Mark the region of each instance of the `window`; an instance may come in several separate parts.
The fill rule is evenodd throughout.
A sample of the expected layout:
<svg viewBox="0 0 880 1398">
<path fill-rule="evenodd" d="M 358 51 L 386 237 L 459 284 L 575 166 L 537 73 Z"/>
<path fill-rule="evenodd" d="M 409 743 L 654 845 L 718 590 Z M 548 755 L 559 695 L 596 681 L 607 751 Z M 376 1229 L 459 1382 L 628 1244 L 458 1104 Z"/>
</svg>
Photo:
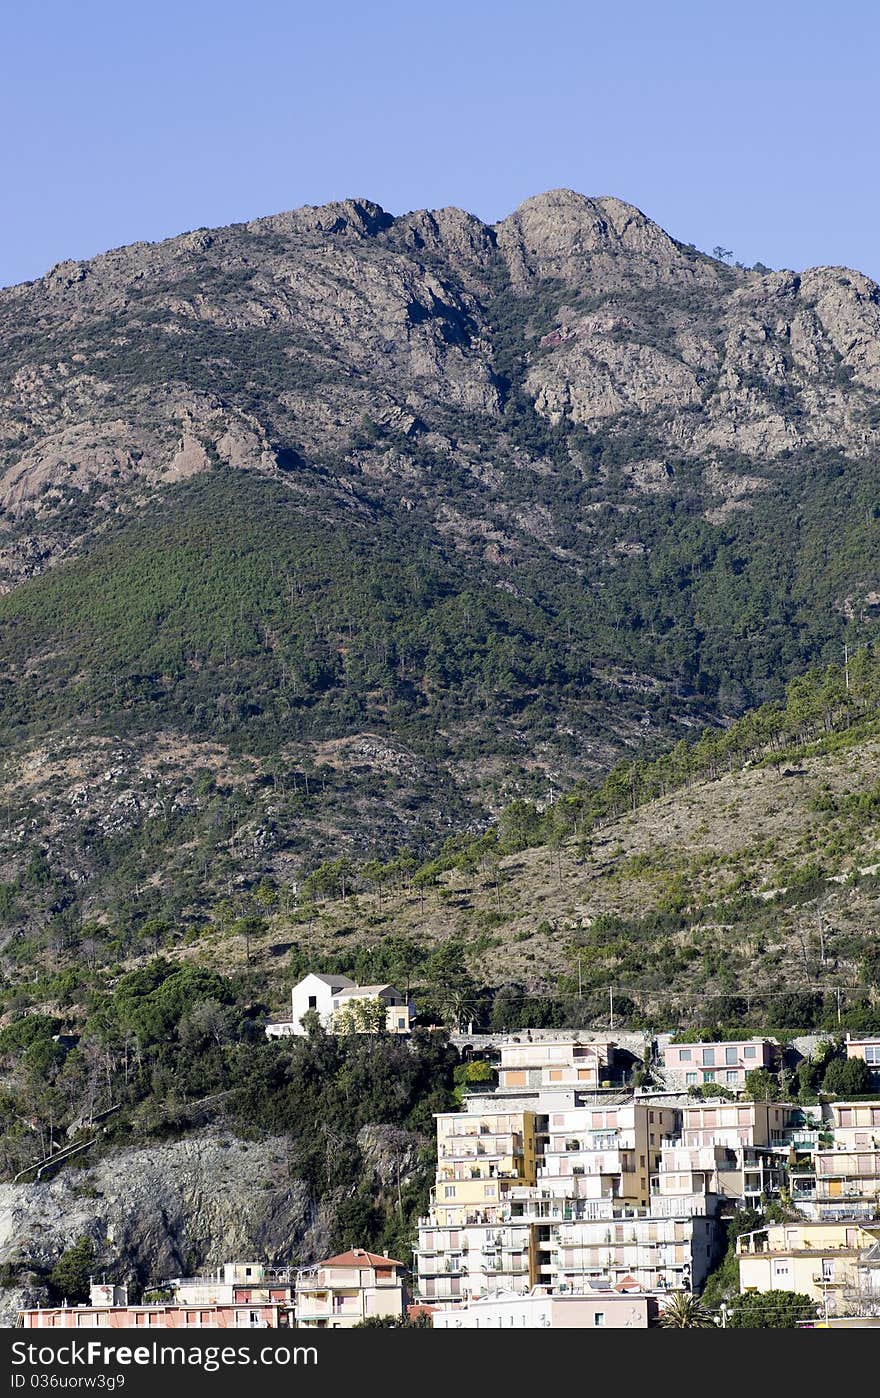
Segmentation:
<svg viewBox="0 0 880 1398">
<path fill-rule="evenodd" d="M 729 1084 L 736 1084 L 739 1079 L 739 1074 L 737 1070 L 731 1070 L 726 1072 L 726 1082 Z"/>
<path fill-rule="evenodd" d="M 688 1072 L 685 1076 L 685 1080 L 686 1084 L 696 1084 L 698 1080 L 698 1076 L 697 1072 Z"/>
<path fill-rule="evenodd" d="M 756 1047 L 753 1045 L 746 1045 L 743 1050 L 743 1056 L 747 1059 L 756 1059 Z"/>
<path fill-rule="evenodd" d="M 692 1057 L 691 1050 L 683 1048 L 679 1050 L 679 1058 L 681 1062 L 690 1062 Z"/>
<path fill-rule="evenodd" d="M 715 1081 L 715 1071 L 708 1070 L 704 1071 L 703 1078 L 704 1082 L 706 1083 Z"/>
<path fill-rule="evenodd" d="M 880 1045 L 866 1045 L 865 1050 L 865 1061 L 868 1065 L 875 1066 L 880 1066 Z"/>
<path fill-rule="evenodd" d="M 454 1185 L 446 1185 L 444 1188 L 444 1197 L 448 1199 L 449 1198 L 455 1198 L 456 1189 Z"/>
<path fill-rule="evenodd" d="M 704 1066 L 710 1066 L 715 1064 L 715 1052 L 713 1048 L 705 1048 L 702 1052 L 702 1062 Z"/>
<path fill-rule="evenodd" d="M 309 1010 L 317 1008 L 317 997 L 309 995 L 308 1000 L 308 1006 Z"/>
<path fill-rule="evenodd" d="M 605 1325 L 605 1313 L 601 1312 L 596 1312 L 594 1315 L 594 1326 L 601 1327 Z"/>
<path fill-rule="evenodd" d="M 406 1028 L 406 1022 L 405 1018 L 399 1017 L 397 1020 L 397 1028 L 402 1030 Z"/>
<path fill-rule="evenodd" d="M 725 1050 L 725 1064 L 734 1066 L 738 1063 L 737 1051 L 735 1047 L 727 1047 Z"/>
<path fill-rule="evenodd" d="M 495 1186 L 491 1184 L 484 1186 L 484 1197 L 491 1198 L 495 1198 Z"/>
</svg>

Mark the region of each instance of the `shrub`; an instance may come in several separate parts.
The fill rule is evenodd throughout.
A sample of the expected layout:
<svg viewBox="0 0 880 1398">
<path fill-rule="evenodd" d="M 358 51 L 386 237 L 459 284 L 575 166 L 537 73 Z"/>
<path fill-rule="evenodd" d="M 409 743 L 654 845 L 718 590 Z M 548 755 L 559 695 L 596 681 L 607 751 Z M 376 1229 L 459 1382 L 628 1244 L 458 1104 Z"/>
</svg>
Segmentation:
<svg viewBox="0 0 880 1398">
<path fill-rule="evenodd" d="M 787 1291 L 771 1291 L 767 1292 L 746 1292 L 734 1301 L 728 1322 L 730 1328 L 768 1328 L 795 1329 L 798 1322 L 814 1319 L 817 1315 L 817 1305 L 806 1294 Z"/>
</svg>

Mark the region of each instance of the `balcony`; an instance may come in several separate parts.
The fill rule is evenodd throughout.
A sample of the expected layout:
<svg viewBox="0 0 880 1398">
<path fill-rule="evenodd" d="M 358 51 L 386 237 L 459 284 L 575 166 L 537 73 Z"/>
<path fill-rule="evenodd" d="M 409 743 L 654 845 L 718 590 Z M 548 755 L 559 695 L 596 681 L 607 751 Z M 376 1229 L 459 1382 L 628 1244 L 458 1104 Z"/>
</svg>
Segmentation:
<svg viewBox="0 0 880 1398">
<path fill-rule="evenodd" d="M 813 1201 L 816 1197 L 816 1191 L 815 1182 L 812 1177 L 804 1176 L 796 1177 L 791 1180 L 791 1196 L 793 1201 L 800 1201 L 804 1202 Z"/>
<path fill-rule="evenodd" d="M 832 1192 L 828 1187 L 828 1182 L 820 1179 L 816 1181 L 816 1199 L 825 1202 L 833 1202 L 844 1199 L 873 1200 L 880 1201 L 880 1181 L 856 1181 L 845 1183 L 838 1189 Z"/>
<path fill-rule="evenodd" d="M 790 1144 L 795 1150 L 810 1151 L 818 1149 L 819 1145 L 820 1134 L 818 1130 L 808 1131 L 802 1130 L 798 1130 L 790 1137 Z"/>
</svg>

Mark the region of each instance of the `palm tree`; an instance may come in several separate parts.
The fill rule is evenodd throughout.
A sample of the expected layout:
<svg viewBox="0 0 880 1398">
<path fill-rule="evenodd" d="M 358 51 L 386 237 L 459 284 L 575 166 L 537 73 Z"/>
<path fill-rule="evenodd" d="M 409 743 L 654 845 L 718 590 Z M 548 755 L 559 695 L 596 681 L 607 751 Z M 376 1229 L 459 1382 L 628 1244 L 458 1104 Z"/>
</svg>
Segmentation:
<svg viewBox="0 0 880 1398">
<path fill-rule="evenodd" d="M 454 1032 L 460 1034 L 462 1030 L 462 1021 L 473 1015 L 478 1005 L 478 1001 L 474 991 L 471 987 L 450 985 L 444 991 L 442 997 L 442 1003 L 445 1015 L 450 1022 Z"/>
<path fill-rule="evenodd" d="M 666 1328 L 688 1328 L 707 1329 L 715 1327 L 715 1322 L 710 1311 L 693 1295 L 685 1291 L 679 1291 L 671 1294 L 659 1316 L 659 1326 Z"/>
</svg>

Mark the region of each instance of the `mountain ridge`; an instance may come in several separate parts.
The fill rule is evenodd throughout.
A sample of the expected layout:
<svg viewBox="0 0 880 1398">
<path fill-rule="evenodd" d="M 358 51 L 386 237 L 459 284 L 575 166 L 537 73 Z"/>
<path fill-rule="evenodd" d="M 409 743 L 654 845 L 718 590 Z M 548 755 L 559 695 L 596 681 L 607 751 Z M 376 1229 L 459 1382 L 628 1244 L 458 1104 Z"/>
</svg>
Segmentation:
<svg viewBox="0 0 880 1398">
<path fill-rule="evenodd" d="M 207 790 L 195 753 L 221 751 L 285 794 L 266 828 L 251 808 L 264 845 L 247 873 L 232 813 L 223 881 L 290 878 L 335 843 L 357 855 L 412 846 L 424 857 L 441 829 L 481 829 L 508 800 L 600 775 L 626 753 L 652 752 L 782 694 L 789 678 L 873 637 L 880 598 L 880 289 L 861 274 L 838 269 L 772 272 L 731 267 L 677 241 L 625 201 L 555 189 L 533 197 L 494 226 L 456 208 L 392 216 L 367 199 L 343 200 L 58 264 L 43 279 L 0 293 L 0 728 L 8 818 L 0 842 L 0 878 L 19 891 L 34 858 L 53 868 L 45 907 L 25 891 L 28 924 L 68 916 L 132 917 L 139 898 L 191 918 L 216 886 L 171 894 L 179 852 L 165 846 L 135 779 L 176 750 L 185 764 L 171 783 L 197 848 L 232 797 Z M 87 767 L 115 742 L 124 804 L 112 815 L 90 781 L 81 797 L 61 773 L 35 809 L 16 779 L 29 754 L 80 749 Z M 321 810 L 289 801 L 322 765 Z"/>
</svg>

